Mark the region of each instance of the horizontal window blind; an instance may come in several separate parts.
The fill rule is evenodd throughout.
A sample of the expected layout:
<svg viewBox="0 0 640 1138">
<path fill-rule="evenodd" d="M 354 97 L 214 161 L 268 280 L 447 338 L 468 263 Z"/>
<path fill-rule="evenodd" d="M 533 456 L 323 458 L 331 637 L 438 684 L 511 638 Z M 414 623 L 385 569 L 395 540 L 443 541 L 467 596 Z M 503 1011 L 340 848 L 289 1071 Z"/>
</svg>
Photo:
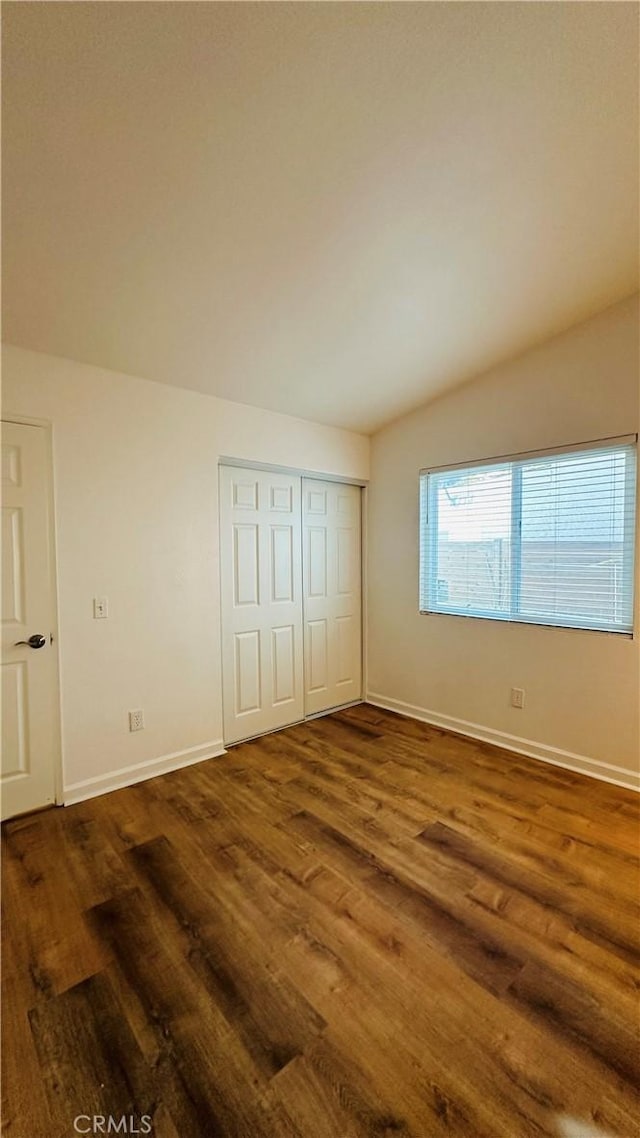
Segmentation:
<svg viewBox="0 0 640 1138">
<path fill-rule="evenodd" d="M 633 599 L 635 528 L 636 444 L 627 440 L 568 450 L 421 473 L 420 480 L 420 609 L 424 612 L 439 612 L 542 624 L 631 633 L 633 625 Z"/>
</svg>

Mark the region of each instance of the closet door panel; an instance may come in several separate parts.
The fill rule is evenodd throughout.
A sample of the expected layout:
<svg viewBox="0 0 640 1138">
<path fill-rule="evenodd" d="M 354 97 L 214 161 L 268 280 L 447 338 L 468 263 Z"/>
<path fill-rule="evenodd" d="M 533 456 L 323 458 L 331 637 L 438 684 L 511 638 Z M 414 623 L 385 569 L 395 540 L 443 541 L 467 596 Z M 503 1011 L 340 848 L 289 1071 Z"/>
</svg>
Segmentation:
<svg viewBox="0 0 640 1138">
<path fill-rule="evenodd" d="M 294 476 L 233 467 L 220 467 L 221 576 L 224 742 L 232 743 L 297 722 L 304 715 L 301 535 L 301 479 Z"/>
<path fill-rule="evenodd" d="M 304 689 L 304 709 L 306 715 L 315 714 L 361 698 L 362 672 L 361 567 L 361 488 L 328 481 L 304 478 L 302 484 L 305 684 Z"/>
</svg>

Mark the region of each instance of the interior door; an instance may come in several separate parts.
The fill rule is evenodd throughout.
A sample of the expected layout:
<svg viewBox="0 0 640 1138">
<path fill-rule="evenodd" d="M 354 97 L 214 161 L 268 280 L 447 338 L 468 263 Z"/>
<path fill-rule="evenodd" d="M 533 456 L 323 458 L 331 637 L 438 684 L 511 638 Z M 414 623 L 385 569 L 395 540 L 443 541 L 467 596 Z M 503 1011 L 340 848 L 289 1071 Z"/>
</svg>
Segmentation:
<svg viewBox="0 0 640 1138">
<path fill-rule="evenodd" d="M 44 806 L 55 801 L 57 718 L 56 710 L 57 690 L 56 663 L 51 643 L 55 609 L 52 584 L 51 545 L 49 509 L 49 465 L 46 433 L 43 428 L 12 423 L 2 423 L 2 758 L 0 770 L 2 817 L 6 818 Z"/>
<path fill-rule="evenodd" d="M 227 744 L 286 726 L 304 717 L 302 637 L 301 486 L 299 477 L 232 467 L 220 467 L 221 567 L 224 735 Z"/>
<path fill-rule="evenodd" d="M 361 561 L 361 489 L 356 486 L 305 478 L 302 483 L 303 505 L 304 644 L 305 650 L 305 690 L 304 707 L 306 716 L 361 699 L 362 672 Z"/>
</svg>

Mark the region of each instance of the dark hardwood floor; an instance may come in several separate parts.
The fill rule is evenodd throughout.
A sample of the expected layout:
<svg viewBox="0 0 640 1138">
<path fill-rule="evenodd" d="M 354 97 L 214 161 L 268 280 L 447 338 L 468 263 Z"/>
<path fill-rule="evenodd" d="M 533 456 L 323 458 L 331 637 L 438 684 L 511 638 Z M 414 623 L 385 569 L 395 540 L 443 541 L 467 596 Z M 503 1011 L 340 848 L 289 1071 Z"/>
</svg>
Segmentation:
<svg viewBox="0 0 640 1138">
<path fill-rule="evenodd" d="M 9 1138 L 72 1138 L 76 1116 L 127 1117 L 128 1133 L 145 1133 L 142 1116 L 151 1116 L 155 1138 L 528 1138 L 605 1135 L 629 1138 L 639 1133 L 638 954 L 638 798 L 625 791 L 363 705 L 234 748 L 224 756 L 76 806 L 15 820 L 4 827 L 4 1119 Z"/>
</svg>

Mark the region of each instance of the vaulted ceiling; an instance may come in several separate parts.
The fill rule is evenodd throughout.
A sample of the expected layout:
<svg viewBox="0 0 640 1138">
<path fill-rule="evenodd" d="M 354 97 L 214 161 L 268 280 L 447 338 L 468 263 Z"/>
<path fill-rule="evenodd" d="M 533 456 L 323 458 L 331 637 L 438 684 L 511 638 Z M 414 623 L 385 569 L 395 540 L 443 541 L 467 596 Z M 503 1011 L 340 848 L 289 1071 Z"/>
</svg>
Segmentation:
<svg viewBox="0 0 640 1138">
<path fill-rule="evenodd" d="M 4 4 L 4 338 L 12 343 L 323 422 L 366 431 L 636 291 L 638 282 L 638 6 L 625 3 L 9 3 Z"/>
</svg>

